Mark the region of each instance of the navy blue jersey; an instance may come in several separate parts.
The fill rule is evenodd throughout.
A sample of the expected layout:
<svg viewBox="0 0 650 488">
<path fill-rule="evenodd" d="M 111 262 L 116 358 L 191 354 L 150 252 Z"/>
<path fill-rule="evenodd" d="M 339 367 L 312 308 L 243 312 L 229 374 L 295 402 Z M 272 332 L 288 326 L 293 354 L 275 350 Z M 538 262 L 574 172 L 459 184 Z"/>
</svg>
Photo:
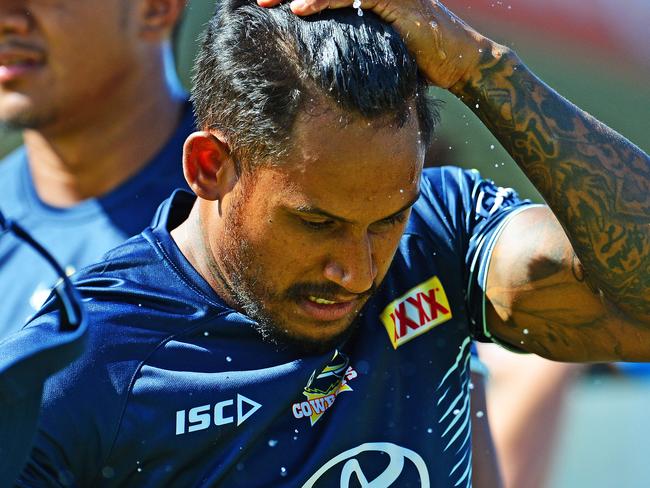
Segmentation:
<svg viewBox="0 0 650 488">
<path fill-rule="evenodd" d="M 424 171 L 419 198 L 386 278 L 359 315 L 357 331 L 336 350 L 311 357 L 276 348 L 263 341 L 248 317 L 226 306 L 177 248 L 168 233 L 187 217 L 194 198 L 180 191 L 162 206 L 153 227 L 107 254 L 106 260 L 85 270 L 76 280 L 89 308 L 89 344 L 82 358 L 47 381 L 44 396 L 44 409 L 32 456 L 21 479 L 20 486 L 134 486 L 314 487 L 351 486 L 447 487 L 471 485 L 471 445 L 469 391 L 470 338 L 483 336 L 482 277 L 489 261 L 491 246 L 507 219 L 528 205 L 511 192 L 479 178 L 478 173 L 454 168 L 438 168 Z M 47 305 L 22 333 L 36 327 L 50 335 L 57 325 L 54 307 Z"/>
<path fill-rule="evenodd" d="M 107 194 L 97 198 L 91 198 L 69 208 L 55 208 L 44 203 L 37 194 L 32 178 L 25 148 L 21 147 L 0 162 L 0 208 L 6 217 L 17 221 L 56 258 L 69 274 L 82 267 L 98 261 L 104 253 L 147 227 L 161 202 L 176 188 L 187 188 L 183 175 L 181 161 L 183 142 L 193 129 L 192 111 L 188 102 L 183 118 L 176 131 L 158 154 L 141 170 L 128 180 Z M 34 313 L 42 306 L 57 278 L 46 262 L 27 246 L 9 234 L 0 234 L 0 295 L 3 301 L 0 310 L 0 339 L 21 328 Z"/>
</svg>

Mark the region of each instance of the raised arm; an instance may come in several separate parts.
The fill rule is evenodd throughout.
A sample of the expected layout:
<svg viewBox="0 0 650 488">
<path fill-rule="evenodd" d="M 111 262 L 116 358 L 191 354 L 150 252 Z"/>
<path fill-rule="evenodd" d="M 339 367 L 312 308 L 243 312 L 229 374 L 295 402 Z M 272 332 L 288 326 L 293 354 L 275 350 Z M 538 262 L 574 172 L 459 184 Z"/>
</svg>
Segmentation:
<svg viewBox="0 0 650 488">
<path fill-rule="evenodd" d="M 505 50 L 498 57 L 484 52 L 477 69 L 466 83 L 454 87 L 453 92 L 470 107 L 497 138 L 540 192 L 564 228 L 582 266 L 572 263 L 576 278 L 585 280 L 632 319 L 650 325 L 650 158 L 639 148 L 562 97 L 533 75 L 512 52 Z"/>
<path fill-rule="evenodd" d="M 643 151 L 557 94 L 531 73 L 512 51 L 479 34 L 435 0 L 361 0 L 361 6 L 378 14 L 401 34 L 431 83 L 449 90 L 472 109 L 508 151 L 545 198 L 553 213 L 540 208 L 525 211 L 510 221 L 498 242 L 490 265 L 487 286 L 489 322 L 493 334 L 510 343 L 554 359 L 587 361 L 611 359 L 650 360 L 650 159 Z M 290 5 L 295 14 L 306 15 L 325 9 L 352 6 L 352 0 L 294 0 Z M 257 0 L 263 7 L 277 4 L 280 0 Z"/>
</svg>

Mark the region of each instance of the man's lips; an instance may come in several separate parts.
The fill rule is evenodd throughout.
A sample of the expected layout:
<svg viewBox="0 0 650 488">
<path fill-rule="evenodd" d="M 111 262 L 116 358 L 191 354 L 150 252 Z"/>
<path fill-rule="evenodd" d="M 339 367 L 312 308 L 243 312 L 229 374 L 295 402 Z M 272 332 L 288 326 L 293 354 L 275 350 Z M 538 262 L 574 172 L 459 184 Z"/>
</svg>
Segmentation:
<svg viewBox="0 0 650 488">
<path fill-rule="evenodd" d="M 359 304 L 359 298 L 342 300 L 330 297 L 328 298 L 310 295 L 306 297 L 298 302 L 300 308 L 303 313 L 313 319 L 319 321 L 336 321 L 344 318 L 354 312 Z"/>
<path fill-rule="evenodd" d="M 44 56 L 40 51 L 21 48 L 17 49 L 0 45 L 0 83 L 5 82 L 12 81 L 24 75 L 41 67 L 44 62 Z"/>
</svg>

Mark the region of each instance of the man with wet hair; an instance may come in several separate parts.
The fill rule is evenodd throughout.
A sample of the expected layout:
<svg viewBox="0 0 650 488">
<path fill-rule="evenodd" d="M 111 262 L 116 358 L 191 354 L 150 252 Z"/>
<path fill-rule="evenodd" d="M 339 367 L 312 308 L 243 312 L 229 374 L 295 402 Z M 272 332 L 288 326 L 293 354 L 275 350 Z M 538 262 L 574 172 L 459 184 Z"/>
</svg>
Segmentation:
<svg viewBox="0 0 650 488">
<path fill-rule="evenodd" d="M 196 196 L 179 191 L 162 205 L 153 226 L 116 249 L 76 278 L 88 310 L 88 347 L 82 358 L 47 382 L 35 449 L 22 475 L 21 485 L 210 486 L 470 486 L 472 468 L 469 363 L 472 338 L 495 341 L 560 360 L 650 360 L 648 309 L 648 156 L 553 92 L 533 76 L 512 51 L 478 34 L 437 2 L 407 0 L 383 3 L 361 2 L 362 14 L 348 7 L 305 18 L 298 16 L 351 5 L 347 0 L 302 0 L 266 10 L 244 0 L 219 2 L 199 55 L 193 96 L 201 129 L 186 140 L 183 159 L 185 176 Z M 449 167 L 421 170 L 435 109 L 427 102 L 421 79 L 449 89 L 476 111 L 546 197 L 550 207 L 531 204 L 473 172 Z M 9 345 L 18 349 L 30 330 L 51 335 L 58 320 L 52 302 Z M 274 0 L 258 0 L 265 8 Z"/>
<path fill-rule="evenodd" d="M 7 218 L 15 219 L 46 247 L 70 273 L 99 259 L 105 252 L 148 226 L 158 205 L 175 188 L 186 187 L 179 162 L 183 140 L 193 131 L 192 111 L 175 73 L 169 38 L 183 11 L 185 0 L 46 0 L 1 0 L 0 5 L 0 122 L 22 131 L 24 145 L 0 162 L 0 209 Z M 43 303 L 58 278 L 37 255 L 7 233 L 0 237 L 0 293 L 3 305 L 0 314 L 0 339 L 21 328 Z"/>
</svg>

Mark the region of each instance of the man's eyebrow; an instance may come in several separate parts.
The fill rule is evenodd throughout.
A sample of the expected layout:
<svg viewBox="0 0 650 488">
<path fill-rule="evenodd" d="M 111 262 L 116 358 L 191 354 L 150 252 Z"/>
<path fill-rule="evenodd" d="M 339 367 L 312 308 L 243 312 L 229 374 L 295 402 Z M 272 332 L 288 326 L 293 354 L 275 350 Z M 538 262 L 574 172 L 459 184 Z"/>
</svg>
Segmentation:
<svg viewBox="0 0 650 488">
<path fill-rule="evenodd" d="M 306 205 L 302 205 L 295 208 L 294 211 L 307 214 L 318 215 L 334 220 L 346 223 L 352 223 L 351 221 L 343 217 L 331 213 L 327 211 L 314 206 Z M 398 210 L 389 215 L 378 220 L 378 221 L 390 219 L 402 213 L 413 206 L 417 201 L 420 198 L 421 192 L 419 191 L 413 198 Z"/>
</svg>

